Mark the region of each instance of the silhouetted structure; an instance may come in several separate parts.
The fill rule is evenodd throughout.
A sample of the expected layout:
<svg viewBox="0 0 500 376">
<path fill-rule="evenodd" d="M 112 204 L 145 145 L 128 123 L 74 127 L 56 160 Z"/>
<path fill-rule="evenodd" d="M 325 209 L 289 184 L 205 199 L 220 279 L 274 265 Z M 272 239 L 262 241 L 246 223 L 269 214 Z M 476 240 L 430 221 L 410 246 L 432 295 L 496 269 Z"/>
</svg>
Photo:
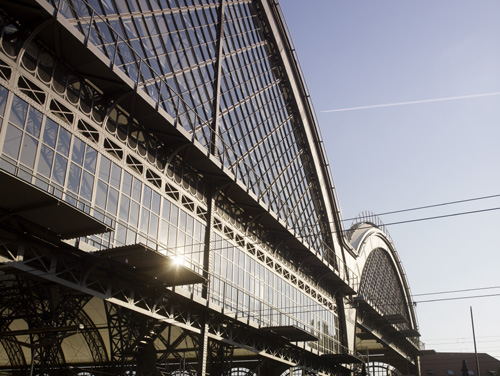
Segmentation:
<svg viewBox="0 0 500 376">
<path fill-rule="evenodd" d="M 460 375 L 465 376 L 476 376 L 476 373 L 474 369 L 475 359 L 475 355 L 473 352 L 469 353 L 449 353 L 443 352 L 422 356 L 420 361 L 421 369 L 421 376 L 456 376 Z M 500 360 L 497 359 L 485 353 L 478 353 L 478 360 L 479 360 L 481 376 L 495 376 L 496 371 L 500 368 Z"/>
<path fill-rule="evenodd" d="M 70 374 L 175 375 L 344 373 L 354 370 L 368 351 L 398 369 L 417 374 L 419 347 L 417 325 L 404 272 L 391 239 L 374 216 L 361 216 L 348 235 L 344 235 L 333 184 L 318 128 L 278 4 L 274 1 L 68 0 L 0 1 L 0 345 L 0 369 L 7 374 Z"/>
</svg>

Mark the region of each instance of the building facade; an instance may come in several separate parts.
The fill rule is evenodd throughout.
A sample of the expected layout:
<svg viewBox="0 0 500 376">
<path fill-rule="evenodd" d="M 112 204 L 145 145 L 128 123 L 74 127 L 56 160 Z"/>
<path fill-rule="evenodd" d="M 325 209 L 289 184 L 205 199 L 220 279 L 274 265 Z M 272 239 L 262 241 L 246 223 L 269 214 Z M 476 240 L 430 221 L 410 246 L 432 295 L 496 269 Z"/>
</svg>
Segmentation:
<svg viewBox="0 0 500 376">
<path fill-rule="evenodd" d="M 278 3 L 265 0 L 178 1 L 156 0 L 8 0 L 0 3 L 0 219 L 1 305 L 0 367 L 8 374 L 201 374 L 331 374 L 355 372 L 365 360 L 358 352 L 384 351 L 386 361 L 417 375 L 418 357 L 417 325 L 406 280 L 391 240 L 374 220 L 364 219 L 345 235 L 320 134 Z M 383 299 L 397 299 L 396 310 L 391 308 Z"/>
<path fill-rule="evenodd" d="M 421 358 L 421 376 L 460 376 L 464 375 L 473 376 L 477 375 L 496 376 L 500 373 L 500 361 L 487 353 L 470 353 L 458 352 L 452 353 L 439 352 L 426 355 Z"/>
</svg>

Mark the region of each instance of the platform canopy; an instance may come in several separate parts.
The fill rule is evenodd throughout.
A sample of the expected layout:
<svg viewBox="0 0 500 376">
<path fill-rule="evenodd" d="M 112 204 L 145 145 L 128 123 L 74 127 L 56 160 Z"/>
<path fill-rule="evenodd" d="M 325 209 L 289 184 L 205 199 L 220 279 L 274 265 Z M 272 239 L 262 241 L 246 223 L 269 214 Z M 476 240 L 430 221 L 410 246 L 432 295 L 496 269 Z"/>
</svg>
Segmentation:
<svg viewBox="0 0 500 376">
<path fill-rule="evenodd" d="M 3 210 L 3 216 L 16 216 L 31 222 L 43 228 L 48 229 L 63 239 L 68 239 L 107 232 L 111 229 L 103 223 L 64 201 L 19 178 L 8 173 L 0 170 L 0 206 Z"/>
<path fill-rule="evenodd" d="M 295 326 L 292 325 L 288 326 L 277 326 L 267 327 L 261 328 L 262 331 L 272 333 L 280 336 L 285 338 L 291 342 L 310 341 L 318 341 L 317 337 L 302 329 Z"/>
<path fill-rule="evenodd" d="M 149 276 L 166 286 L 175 286 L 201 283 L 205 281 L 203 277 L 175 260 L 140 243 L 103 250 L 95 253 L 98 255 L 110 259 L 134 269 L 141 274 Z"/>
</svg>

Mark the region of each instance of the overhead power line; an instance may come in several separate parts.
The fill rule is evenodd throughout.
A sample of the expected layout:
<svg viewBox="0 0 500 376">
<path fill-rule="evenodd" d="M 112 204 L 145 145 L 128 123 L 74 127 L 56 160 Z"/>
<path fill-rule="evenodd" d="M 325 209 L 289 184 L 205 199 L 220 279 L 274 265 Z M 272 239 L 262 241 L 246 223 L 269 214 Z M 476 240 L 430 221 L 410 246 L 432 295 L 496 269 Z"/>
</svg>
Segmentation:
<svg viewBox="0 0 500 376">
<path fill-rule="evenodd" d="M 419 210 L 432 208 L 469 202 L 500 197 L 500 194 L 494 194 L 496 195 L 483 196 L 474 198 L 458 200 L 429 205 L 410 208 L 398 210 L 379 213 L 375 214 L 377 216 L 389 215 L 394 214 L 406 212 Z M 350 218 L 349 219 L 345 219 L 342 221 L 351 221 L 357 218 Z"/>
<path fill-rule="evenodd" d="M 428 217 L 413 219 L 400 221 L 384 224 L 386 226 L 392 225 L 409 223 L 437 219 L 452 217 L 471 214 L 486 212 L 500 210 L 500 207 L 492 207 L 494 208 L 490 208 L 470 211 L 465 212 L 461 212 L 444 215 L 443 215 Z"/>
<path fill-rule="evenodd" d="M 465 289 L 457 290 L 453 290 L 437 292 L 415 294 L 411 295 L 414 297 L 418 296 L 435 295 L 448 294 L 453 293 L 466 292 L 483 290 L 492 289 L 496 289 L 500 288 L 500 286 L 492 286 L 490 287 L 484 287 Z"/>
<path fill-rule="evenodd" d="M 457 204 L 500 197 L 500 194 L 491 195 L 478 197 L 453 201 L 446 202 L 435 204 L 422 206 L 391 211 L 373 214 L 376 216 L 379 216 L 395 214 L 438 207 Z M 393 222 L 391 223 L 384 223 L 385 226 L 399 224 L 421 221 L 432 219 L 442 218 L 455 216 L 482 212 L 495 210 L 499 210 L 500 208 L 488 208 L 482 210 L 463 212 L 440 216 L 421 218 L 410 220 Z M 289 227 L 293 230 L 300 230 L 315 227 L 321 225 L 317 223 L 313 225 L 304 225 L 300 227 Z M 352 217 L 354 218 L 343 219 L 342 222 L 351 221 L 357 219 L 363 219 L 363 216 L 359 217 Z M 306 237 L 317 236 L 317 233 L 313 233 L 302 237 Z M 328 222 L 332 224 L 335 222 Z M 349 229 L 343 230 L 348 231 Z"/>
<path fill-rule="evenodd" d="M 388 226 L 402 224 L 417 222 L 446 218 L 459 216 L 480 213 L 493 211 L 500 210 L 500 207 L 494 207 L 490 208 L 463 212 L 460 212 L 443 215 L 427 217 L 398 221 L 387 223 L 383 223 L 384 226 Z M 319 233 L 312 233 L 308 235 L 297 235 L 297 238 L 305 238 L 319 236 Z M 372 227 L 369 225 L 364 226 L 361 226 L 356 229 L 368 229 Z M 342 232 L 349 232 L 349 228 L 341 231 Z M 331 233 L 338 233 L 335 231 Z M 302 228 L 308 227 L 307 225 Z"/>
<path fill-rule="evenodd" d="M 499 294 L 475 295 L 460 297 L 443 298 L 437 299 L 423 300 L 419 301 L 415 301 L 412 303 L 418 304 L 422 303 L 439 302 L 443 301 L 460 300 L 478 298 L 483 298 L 500 296 L 500 292 Z"/>
</svg>

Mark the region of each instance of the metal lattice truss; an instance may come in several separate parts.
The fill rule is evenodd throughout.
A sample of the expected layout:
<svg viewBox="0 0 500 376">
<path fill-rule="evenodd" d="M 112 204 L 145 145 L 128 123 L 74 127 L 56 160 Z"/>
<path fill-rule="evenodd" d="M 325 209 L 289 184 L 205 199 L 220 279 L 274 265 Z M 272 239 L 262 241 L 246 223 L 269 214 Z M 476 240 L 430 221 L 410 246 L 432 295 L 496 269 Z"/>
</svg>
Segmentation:
<svg viewBox="0 0 500 376">
<path fill-rule="evenodd" d="M 377 219 L 370 214 L 370 217 L 361 217 L 350 230 L 350 239 L 356 246 L 363 265 L 360 286 L 357 296 L 353 298 L 353 304 L 357 309 L 356 347 L 360 353 L 369 354 L 379 354 L 377 361 L 385 362 L 404 372 L 407 368 L 418 369 L 419 334 L 410 293 L 405 274 L 397 253 L 390 237 L 384 230 L 383 224 L 379 224 Z"/>
<path fill-rule="evenodd" d="M 232 369 L 231 359 L 253 362 L 257 359 L 272 361 L 327 372 L 336 368 L 335 364 L 296 347 L 278 335 L 270 336 L 268 332 L 260 332 L 258 328 L 249 329 L 246 323 L 230 320 L 219 313 L 208 314 L 193 307 L 189 300 L 181 297 L 164 288 L 162 292 L 152 286 L 123 285 L 123 279 L 113 278 L 112 266 L 78 250 L 64 243 L 50 244 L 27 237 L 9 238 L 1 241 L 0 261 L 5 266 L 1 281 L 3 287 L 2 300 L 3 344 L 12 365 L 22 370 L 30 367 L 19 346 L 30 348 L 33 352 L 28 363 L 39 369 L 63 369 L 69 365 L 65 358 L 62 344 L 67 337 L 80 333 L 93 357 L 82 362 L 82 366 L 108 367 L 124 370 L 145 367 L 149 363 L 140 359 L 155 356 L 157 366 L 186 367 L 194 373 L 197 369 L 202 343 L 200 336 L 202 326 L 206 325 L 209 344 L 208 360 L 222 369 Z M 90 318 L 84 308 L 91 298 L 97 298 L 106 304 L 101 315 L 106 317 L 99 327 Z M 13 319 L 27 323 L 29 330 L 8 332 Z M 106 346 L 100 332 L 105 327 L 110 345 Z M 30 332 L 30 339 L 22 343 L 20 336 Z M 104 278 L 101 273 L 106 273 L 108 278 Z"/>
<path fill-rule="evenodd" d="M 346 246 L 325 157 L 314 118 L 277 3 L 265 0 L 173 1 L 4 0 L 0 5 L 0 94 L 8 92 L 8 107 L 0 133 L 2 181 L 13 182 L 20 191 L 40 195 L 41 201 L 11 209 L 8 197 L 0 209 L 0 329 L 1 368 L 19 373 L 62 374 L 97 371 L 113 374 L 195 375 L 252 374 L 294 373 L 327 375 L 351 372 L 339 365 L 359 362 L 348 351 L 343 302 L 358 289 L 356 275 L 346 266 Z M 247 264 L 259 266 L 259 283 L 240 287 L 244 273 L 228 275 L 211 267 L 215 236 L 250 260 Z M 295 327 L 265 325 L 249 313 L 269 306 L 268 313 L 291 308 L 303 297 L 301 324 L 318 337 Z M 83 177 L 71 188 L 63 173 L 73 171 L 87 172 L 84 165 L 68 156 L 77 144 L 94 151 L 97 166 L 88 181 L 96 190 L 85 191 Z M 100 175 L 107 160 L 109 173 L 117 171 L 158 196 L 157 212 L 114 181 Z M 31 135 L 15 117 L 29 111 L 40 119 L 39 126 L 67 136 L 65 144 L 47 147 L 45 138 Z M 184 273 L 195 280 L 188 281 L 162 269 L 169 254 L 185 246 L 197 246 Z M 32 166 L 8 148 L 7 128 L 22 135 L 17 138 L 32 142 Z M 61 158 L 71 167 L 46 163 L 46 175 L 40 172 L 42 149 L 58 155 L 60 146 L 69 153 Z M 181 209 L 186 221 L 158 229 L 172 218 L 158 212 L 171 205 Z M 273 297 L 265 291 L 276 277 L 296 300 L 279 291 Z M 160 234 L 165 228 L 190 240 L 182 240 L 160 243 Z M 124 219 L 117 202 L 136 204 L 139 210 Z M 143 255 L 150 261 L 141 268 L 129 263 L 129 258 Z M 188 220 L 202 228 L 195 241 Z M 373 323 L 369 315 L 360 315 L 366 327 Z M 212 292 L 222 292 L 220 302 L 210 298 Z M 359 296 L 373 295 L 373 291 L 364 287 Z M 223 291 L 210 290 L 220 279 Z M 237 297 L 225 295 L 228 285 Z M 99 229 L 82 228 L 83 221 Z M 387 267 L 383 262 L 375 262 L 377 269 Z M 68 231 L 56 232 L 55 225 Z M 14 197 L 17 193 L 1 187 Z"/>
</svg>

